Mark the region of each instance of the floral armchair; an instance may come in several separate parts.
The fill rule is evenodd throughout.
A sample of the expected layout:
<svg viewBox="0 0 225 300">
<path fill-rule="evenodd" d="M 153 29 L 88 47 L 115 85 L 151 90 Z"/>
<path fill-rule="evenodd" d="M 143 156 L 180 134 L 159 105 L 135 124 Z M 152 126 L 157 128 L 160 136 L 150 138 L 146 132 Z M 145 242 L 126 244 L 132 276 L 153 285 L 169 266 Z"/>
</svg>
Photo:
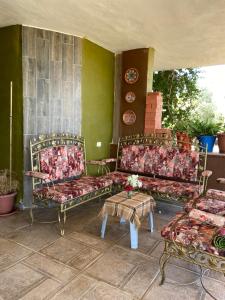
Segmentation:
<svg viewBox="0 0 225 300">
<path fill-rule="evenodd" d="M 160 259 L 161 283 L 162 285 L 165 278 L 165 266 L 170 257 L 175 257 L 195 264 L 202 268 L 209 269 L 223 273 L 225 277 L 225 191 L 211 190 L 207 191 L 206 196 L 193 199 L 186 204 L 183 212 L 179 213 L 162 229 L 161 234 L 165 241 L 165 245 L 163 253 Z"/>
</svg>

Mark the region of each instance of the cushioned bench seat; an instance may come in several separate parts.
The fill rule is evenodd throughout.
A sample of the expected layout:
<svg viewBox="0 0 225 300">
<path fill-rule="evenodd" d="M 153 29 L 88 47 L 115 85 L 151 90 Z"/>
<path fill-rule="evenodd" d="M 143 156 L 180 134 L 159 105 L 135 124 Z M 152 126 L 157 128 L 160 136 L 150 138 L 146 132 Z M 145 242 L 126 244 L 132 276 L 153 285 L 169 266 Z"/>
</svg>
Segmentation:
<svg viewBox="0 0 225 300">
<path fill-rule="evenodd" d="M 82 178 L 69 181 L 61 182 L 48 187 L 43 187 L 39 189 L 38 188 L 33 191 L 34 196 L 36 196 L 40 199 L 41 198 L 45 199 L 47 198 L 59 203 L 64 203 L 77 197 L 83 196 L 90 193 L 98 190 L 105 187 L 111 186 L 113 182 L 110 178 L 106 178 L 103 176 L 99 177 L 83 176 Z"/>
<path fill-rule="evenodd" d="M 189 246 L 195 248 L 199 250 L 205 251 L 216 255 L 225 256 L 225 251 L 217 249 L 213 245 L 213 239 L 215 235 L 218 231 L 218 227 L 212 225 L 206 224 L 199 220 L 197 220 L 186 215 L 180 220 L 177 220 L 184 214 L 179 212 L 171 222 L 162 229 L 161 234 L 165 239 L 169 240 L 174 241 L 187 247 Z M 175 230 L 173 227 L 176 223 Z"/>
<path fill-rule="evenodd" d="M 189 199 L 196 198 L 199 196 L 200 192 L 199 185 L 196 183 L 181 182 L 177 181 L 170 180 L 143 176 L 138 177 L 142 182 L 142 190 L 145 190 L 151 192 L 157 192 L 162 194 L 166 194 L 173 197 L 178 198 L 182 198 Z M 127 173 L 115 171 L 116 172 L 109 173 L 106 177 L 112 180 L 114 184 L 124 185 L 127 181 L 127 177 L 132 174 Z"/>
<path fill-rule="evenodd" d="M 206 197 L 201 197 L 198 199 L 193 199 L 186 203 L 185 207 L 185 211 L 188 212 L 192 210 L 194 208 L 198 209 L 202 211 L 220 215 L 225 216 L 225 201 L 221 201 L 216 199 L 211 198 L 208 196 L 204 196 Z"/>
</svg>

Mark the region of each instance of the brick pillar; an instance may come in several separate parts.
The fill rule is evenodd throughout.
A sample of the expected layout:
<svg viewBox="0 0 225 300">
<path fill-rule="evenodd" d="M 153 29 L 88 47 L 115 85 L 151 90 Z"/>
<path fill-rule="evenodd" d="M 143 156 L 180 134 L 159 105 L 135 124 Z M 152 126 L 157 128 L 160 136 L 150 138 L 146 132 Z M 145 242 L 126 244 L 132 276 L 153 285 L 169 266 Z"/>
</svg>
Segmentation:
<svg viewBox="0 0 225 300">
<path fill-rule="evenodd" d="M 162 98 L 161 93 L 157 92 L 150 92 L 148 93 L 147 94 L 146 101 L 145 120 L 145 124 L 144 133 L 147 134 L 152 132 L 153 130 L 157 129 L 161 129 L 162 109 Z"/>
</svg>

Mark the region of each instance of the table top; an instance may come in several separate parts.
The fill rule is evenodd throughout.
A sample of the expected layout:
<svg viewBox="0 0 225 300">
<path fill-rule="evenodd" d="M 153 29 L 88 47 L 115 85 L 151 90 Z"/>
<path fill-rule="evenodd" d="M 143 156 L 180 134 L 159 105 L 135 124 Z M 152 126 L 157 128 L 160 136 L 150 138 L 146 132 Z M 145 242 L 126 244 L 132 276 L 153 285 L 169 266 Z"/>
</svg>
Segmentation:
<svg viewBox="0 0 225 300">
<path fill-rule="evenodd" d="M 131 198 L 128 198 L 127 196 L 127 192 L 125 191 L 123 191 L 110 197 L 106 199 L 106 202 L 111 202 L 118 203 L 125 202 L 121 200 L 123 199 L 128 201 L 131 200 L 132 200 L 140 202 L 146 202 L 146 200 L 153 202 L 155 202 L 153 197 L 150 195 L 140 192 L 133 192 L 133 194 Z"/>
<path fill-rule="evenodd" d="M 139 192 L 134 192 L 131 198 L 127 198 L 127 192 L 123 191 L 106 199 L 105 203 L 101 211 L 100 215 L 103 217 L 107 215 L 116 216 L 128 220 L 133 223 L 138 227 L 140 226 L 140 218 L 145 216 L 154 211 L 155 202 L 152 196 Z"/>
</svg>

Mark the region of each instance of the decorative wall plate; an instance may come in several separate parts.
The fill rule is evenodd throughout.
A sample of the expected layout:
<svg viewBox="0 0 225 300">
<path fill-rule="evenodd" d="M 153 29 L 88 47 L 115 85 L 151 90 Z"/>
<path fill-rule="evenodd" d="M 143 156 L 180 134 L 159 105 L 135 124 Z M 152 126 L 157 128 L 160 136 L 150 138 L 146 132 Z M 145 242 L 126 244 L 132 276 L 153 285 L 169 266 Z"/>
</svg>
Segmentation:
<svg viewBox="0 0 225 300">
<path fill-rule="evenodd" d="M 132 84 L 136 83 L 139 77 L 139 74 L 137 69 L 135 68 L 130 68 L 126 70 L 125 75 L 125 80 L 128 84 Z"/>
<path fill-rule="evenodd" d="M 128 110 L 124 112 L 123 115 L 123 122 L 127 125 L 133 125 L 135 123 L 136 119 L 136 113 L 135 115 L 134 111 L 130 110 Z"/>
<path fill-rule="evenodd" d="M 135 101 L 136 97 L 135 93 L 131 91 L 130 91 L 126 93 L 125 98 L 126 102 L 131 103 Z"/>
</svg>

